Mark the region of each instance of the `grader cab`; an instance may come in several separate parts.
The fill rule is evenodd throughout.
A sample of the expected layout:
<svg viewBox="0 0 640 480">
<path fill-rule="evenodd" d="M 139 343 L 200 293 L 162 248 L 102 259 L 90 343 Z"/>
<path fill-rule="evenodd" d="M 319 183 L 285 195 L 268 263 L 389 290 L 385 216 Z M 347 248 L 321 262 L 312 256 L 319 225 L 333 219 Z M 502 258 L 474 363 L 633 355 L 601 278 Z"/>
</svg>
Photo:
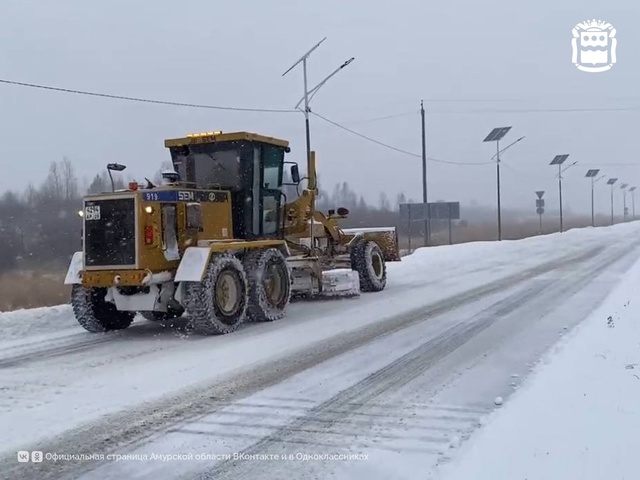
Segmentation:
<svg viewBox="0 0 640 480">
<path fill-rule="evenodd" d="M 297 186 L 300 182 L 298 164 L 284 161 L 290 149 L 287 141 L 246 132 L 228 133 L 207 132 L 165 141 L 175 170 L 165 174 L 162 185 L 130 183 L 127 189 L 86 196 L 83 201 L 83 249 L 73 256 L 65 282 L 72 285 L 72 306 L 78 322 L 88 331 L 99 332 L 127 328 L 139 312 L 148 320 L 166 320 L 187 314 L 194 330 L 203 334 L 224 334 L 233 331 L 246 320 L 273 321 L 283 317 L 291 296 L 357 296 L 362 291 L 380 291 L 386 286 L 386 261 L 400 261 L 395 228 L 352 230 L 339 229 L 338 222 L 349 213 L 342 207 L 325 215 L 315 210 L 316 186 L 314 153 L 308 160 L 306 185 L 297 199 L 287 198 L 283 190 L 284 167 L 290 165 L 290 178 Z"/>
</svg>

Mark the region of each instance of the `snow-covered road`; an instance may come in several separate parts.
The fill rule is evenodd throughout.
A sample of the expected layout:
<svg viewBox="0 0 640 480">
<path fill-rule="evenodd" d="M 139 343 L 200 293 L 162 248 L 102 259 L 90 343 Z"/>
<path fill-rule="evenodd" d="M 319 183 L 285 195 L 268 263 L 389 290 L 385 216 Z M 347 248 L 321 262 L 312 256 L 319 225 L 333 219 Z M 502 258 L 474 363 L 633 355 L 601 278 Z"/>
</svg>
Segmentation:
<svg viewBox="0 0 640 480">
<path fill-rule="evenodd" d="M 507 399 L 543 352 L 596 308 L 640 255 L 640 223 L 636 222 L 606 228 L 577 230 L 519 241 L 478 243 L 422 249 L 397 264 L 390 264 L 387 290 L 355 299 L 292 304 L 286 319 L 272 324 L 252 324 L 231 335 L 211 338 L 185 334 L 183 328 L 162 326 L 141 320 L 125 331 L 100 335 L 87 334 L 76 325 L 68 307 L 0 314 L 0 422 L 1 478 L 178 478 L 403 478 L 423 476 L 456 451 L 455 447 L 476 429 L 481 418 L 493 409 L 496 396 Z M 45 460 L 41 463 L 17 463 L 17 450 L 35 450 L 59 454 L 131 455 L 131 459 L 118 461 Z M 310 460 L 314 455 L 352 455 L 351 459 Z M 153 455 L 184 455 L 184 460 L 139 459 Z"/>
</svg>

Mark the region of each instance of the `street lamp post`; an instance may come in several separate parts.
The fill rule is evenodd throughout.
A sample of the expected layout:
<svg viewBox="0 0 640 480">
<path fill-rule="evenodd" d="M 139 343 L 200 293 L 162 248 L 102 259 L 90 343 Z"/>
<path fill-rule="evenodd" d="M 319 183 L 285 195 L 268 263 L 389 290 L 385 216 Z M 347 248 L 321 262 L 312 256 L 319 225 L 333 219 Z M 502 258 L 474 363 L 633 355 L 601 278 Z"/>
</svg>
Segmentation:
<svg viewBox="0 0 640 480">
<path fill-rule="evenodd" d="M 571 165 L 563 170 L 562 165 L 566 160 L 569 156 L 569 154 L 565 154 L 563 155 L 556 155 L 550 164 L 551 165 L 558 165 L 559 196 L 560 212 L 560 232 L 563 232 L 563 213 L 562 190 L 562 172 L 568 168 L 569 168 L 577 163 L 576 161 Z"/>
<path fill-rule="evenodd" d="M 611 186 L 611 225 L 615 224 L 614 223 L 614 205 L 613 201 L 614 197 L 613 190 L 613 186 L 616 182 L 619 179 L 615 178 L 610 178 L 607 183 L 607 184 Z"/>
<path fill-rule="evenodd" d="M 631 192 L 632 202 L 632 220 L 635 220 L 636 215 L 635 212 L 635 202 L 634 193 L 636 189 L 635 185 L 634 187 L 630 187 L 629 190 Z"/>
<path fill-rule="evenodd" d="M 595 178 L 598 173 L 599 173 L 599 169 L 591 169 L 586 173 L 586 177 L 591 179 L 591 211 L 592 223 L 592 227 L 595 227 L 595 223 L 594 202 L 594 190 Z"/>
<path fill-rule="evenodd" d="M 315 170 L 315 163 L 312 157 L 310 138 L 310 130 L 309 117 L 310 111 L 309 102 L 327 81 L 352 62 L 354 59 L 353 57 L 346 61 L 323 80 L 310 90 L 308 89 L 307 60 L 311 53 L 325 41 L 326 36 L 314 46 L 287 70 L 283 73 L 283 77 L 299 64 L 303 64 L 304 95 L 294 108 L 300 110 L 299 105 L 304 102 L 305 127 L 306 141 L 307 167 L 307 174 L 308 178 L 307 189 L 312 190 L 317 190 L 317 178 Z M 312 250 L 315 246 L 314 229 L 312 224 L 310 231 L 310 243 Z M 311 210 L 315 208 L 315 202 L 312 197 Z M 311 216 L 313 224 L 313 214 Z"/>
<path fill-rule="evenodd" d="M 498 214 L 497 218 L 498 224 L 498 240 L 502 241 L 501 210 L 500 181 L 500 153 L 499 142 L 512 127 L 498 127 L 493 129 L 482 142 L 489 142 L 496 141 L 496 166 L 497 188 L 497 206 Z"/>
<path fill-rule="evenodd" d="M 310 90 L 308 88 L 307 61 L 311 53 L 323 43 L 326 39 L 326 36 L 314 46 L 281 75 L 284 76 L 292 70 L 299 64 L 302 63 L 303 69 L 304 95 L 300 101 L 296 104 L 295 109 L 301 110 L 299 105 L 304 102 L 304 109 L 302 110 L 305 116 L 305 130 L 306 138 L 307 162 L 310 163 L 311 153 L 309 116 L 310 110 L 309 103 L 313 97 L 328 80 L 353 61 L 353 57 L 345 62 L 323 80 Z"/>
</svg>

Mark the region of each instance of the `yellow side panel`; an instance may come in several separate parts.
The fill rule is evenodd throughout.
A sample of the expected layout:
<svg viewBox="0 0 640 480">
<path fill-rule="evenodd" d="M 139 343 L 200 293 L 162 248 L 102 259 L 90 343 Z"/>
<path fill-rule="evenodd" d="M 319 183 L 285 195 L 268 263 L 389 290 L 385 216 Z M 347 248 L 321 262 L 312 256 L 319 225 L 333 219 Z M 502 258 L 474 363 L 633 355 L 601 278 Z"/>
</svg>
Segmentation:
<svg viewBox="0 0 640 480">
<path fill-rule="evenodd" d="M 203 221 L 203 231 L 198 234 L 199 240 L 218 240 L 229 239 L 233 237 L 232 210 L 231 201 L 227 202 L 204 202 L 201 204 Z"/>
</svg>

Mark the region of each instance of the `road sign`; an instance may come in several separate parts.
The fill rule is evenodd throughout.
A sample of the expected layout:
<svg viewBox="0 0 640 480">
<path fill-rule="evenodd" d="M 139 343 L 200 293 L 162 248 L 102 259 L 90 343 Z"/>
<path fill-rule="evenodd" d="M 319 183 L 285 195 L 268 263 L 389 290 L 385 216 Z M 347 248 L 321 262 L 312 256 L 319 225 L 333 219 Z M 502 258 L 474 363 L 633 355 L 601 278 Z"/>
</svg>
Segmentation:
<svg viewBox="0 0 640 480">
<path fill-rule="evenodd" d="M 460 219 L 460 206 L 459 202 L 435 202 L 426 204 L 422 203 L 412 203 L 400 204 L 400 217 L 402 221 L 422 221 L 430 219 L 439 220 L 447 220 Z"/>
<path fill-rule="evenodd" d="M 436 219 L 447 220 L 460 219 L 460 206 L 459 202 L 437 202 L 429 204 L 429 211 L 431 219 Z"/>
<path fill-rule="evenodd" d="M 404 204 L 400 204 L 400 216 L 401 220 L 406 221 L 423 221 L 428 219 L 427 210 L 427 204 L 421 203 L 408 203 Z"/>
<path fill-rule="evenodd" d="M 541 199 L 545 192 L 546 191 L 537 191 L 535 192 L 539 199 Z"/>
<path fill-rule="evenodd" d="M 545 200 L 543 199 L 536 199 L 536 207 L 544 207 L 545 205 Z"/>
<path fill-rule="evenodd" d="M 539 207 L 536 209 L 536 213 L 539 215 L 545 214 L 544 213 L 544 209 L 543 207 Z"/>
</svg>

